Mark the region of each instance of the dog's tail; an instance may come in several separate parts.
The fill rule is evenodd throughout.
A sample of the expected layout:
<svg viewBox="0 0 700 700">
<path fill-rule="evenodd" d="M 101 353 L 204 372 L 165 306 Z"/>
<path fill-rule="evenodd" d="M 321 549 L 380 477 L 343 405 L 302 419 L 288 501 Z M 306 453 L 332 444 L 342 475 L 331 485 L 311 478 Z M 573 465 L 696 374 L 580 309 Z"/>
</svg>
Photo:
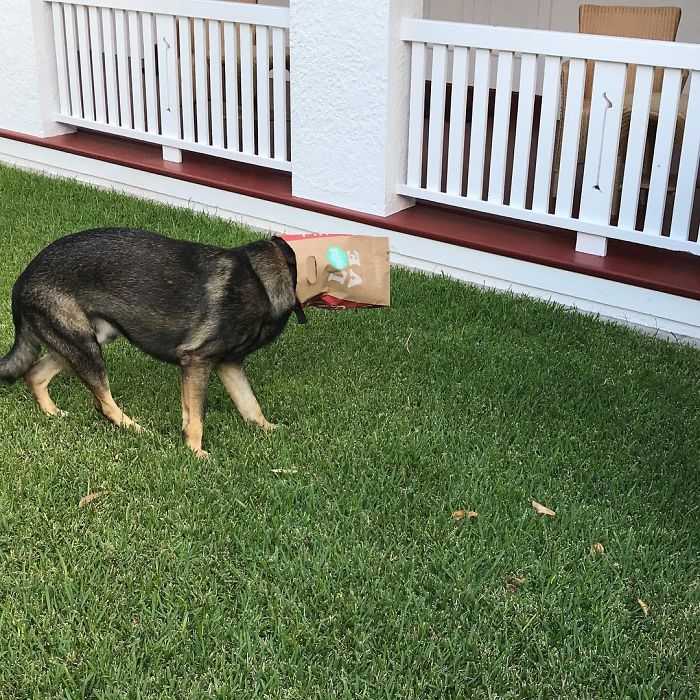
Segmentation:
<svg viewBox="0 0 700 700">
<path fill-rule="evenodd" d="M 15 326 L 15 340 L 12 348 L 8 354 L 0 358 L 0 381 L 12 382 L 25 374 L 35 362 L 39 353 L 39 346 L 33 334 L 22 321 L 21 317 L 13 314 Z"/>
</svg>

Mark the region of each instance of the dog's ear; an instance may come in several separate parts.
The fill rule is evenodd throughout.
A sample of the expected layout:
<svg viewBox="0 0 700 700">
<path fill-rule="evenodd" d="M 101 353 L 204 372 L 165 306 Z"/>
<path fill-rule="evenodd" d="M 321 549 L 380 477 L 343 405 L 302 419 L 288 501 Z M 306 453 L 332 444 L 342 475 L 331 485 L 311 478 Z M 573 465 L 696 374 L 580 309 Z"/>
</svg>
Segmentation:
<svg viewBox="0 0 700 700">
<path fill-rule="evenodd" d="M 288 243 L 283 239 L 277 236 L 273 236 L 271 240 L 280 250 L 284 256 L 290 271 L 293 286 L 295 294 L 296 302 L 293 310 L 300 324 L 305 324 L 307 321 L 302 305 L 296 296 L 297 274 L 297 264 L 295 252 Z"/>
<path fill-rule="evenodd" d="M 273 243 L 281 250 L 290 269 L 296 273 L 297 265 L 297 259 L 291 246 L 284 239 L 277 236 L 273 236 L 269 240 Z"/>
<path fill-rule="evenodd" d="M 270 240 L 278 247 L 283 254 L 291 272 L 294 285 L 296 288 L 297 272 L 297 265 L 295 253 L 289 244 L 285 240 L 278 236 L 273 236 Z"/>
</svg>

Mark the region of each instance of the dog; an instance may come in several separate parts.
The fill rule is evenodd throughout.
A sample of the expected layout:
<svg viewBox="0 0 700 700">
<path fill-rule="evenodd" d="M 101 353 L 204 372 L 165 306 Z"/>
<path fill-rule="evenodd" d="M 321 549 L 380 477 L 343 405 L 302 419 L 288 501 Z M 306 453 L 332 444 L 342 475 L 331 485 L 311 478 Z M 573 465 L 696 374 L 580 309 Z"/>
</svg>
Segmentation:
<svg viewBox="0 0 700 700">
<path fill-rule="evenodd" d="M 19 276 L 12 290 L 12 314 L 16 334 L 12 350 L 0 360 L 0 380 L 11 381 L 23 377 L 43 413 L 53 416 L 63 415 L 48 394 L 49 382 L 63 370 L 76 374 L 92 393 L 98 410 L 114 424 L 140 431 L 140 426 L 121 410 L 112 397 L 101 348 L 121 335 L 151 357 L 179 366 L 181 373 L 182 427 L 185 442 L 198 458 L 209 456 L 202 448 L 203 422 L 207 387 L 211 373 L 215 370 L 243 419 L 269 431 L 276 427 L 265 418 L 242 367 L 246 356 L 279 338 L 293 311 L 301 324 L 306 320 L 296 295 L 297 271 L 294 251 L 284 240 L 275 237 L 230 249 L 177 240 L 143 230 L 109 228 L 83 231 L 60 238 L 42 250 Z M 40 358 L 42 345 L 47 354 Z"/>
</svg>

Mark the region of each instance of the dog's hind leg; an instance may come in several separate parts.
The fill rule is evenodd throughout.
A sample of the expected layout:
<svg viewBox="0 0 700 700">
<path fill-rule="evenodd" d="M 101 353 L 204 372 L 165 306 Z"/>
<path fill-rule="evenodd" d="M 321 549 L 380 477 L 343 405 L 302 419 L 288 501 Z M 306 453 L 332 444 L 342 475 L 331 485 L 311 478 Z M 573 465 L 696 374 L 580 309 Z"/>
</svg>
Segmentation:
<svg viewBox="0 0 700 700">
<path fill-rule="evenodd" d="M 39 336 L 46 346 L 70 367 L 93 394 L 98 410 L 109 420 L 119 427 L 127 427 L 141 432 L 141 427 L 120 409 L 112 397 L 101 350 L 89 321 L 76 304 L 62 309 L 63 315 L 44 319 L 37 329 Z"/>
<path fill-rule="evenodd" d="M 182 366 L 182 412 L 183 432 L 186 443 L 196 456 L 203 459 L 209 457 L 208 453 L 202 449 L 204 410 L 208 383 L 212 368 L 209 363 L 203 362 L 201 363 L 189 363 Z"/>
<path fill-rule="evenodd" d="M 52 353 L 49 353 L 37 361 L 24 376 L 24 379 L 40 408 L 45 414 L 53 416 L 62 416 L 66 414 L 58 408 L 51 398 L 48 391 L 48 386 L 55 376 L 67 368 L 66 363 L 58 356 Z"/>
<path fill-rule="evenodd" d="M 217 368 L 217 372 L 227 392 L 244 420 L 255 424 L 267 431 L 271 431 L 277 427 L 265 418 L 248 380 L 241 365 L 233 363 L 222 363 Z"/>
</svg>

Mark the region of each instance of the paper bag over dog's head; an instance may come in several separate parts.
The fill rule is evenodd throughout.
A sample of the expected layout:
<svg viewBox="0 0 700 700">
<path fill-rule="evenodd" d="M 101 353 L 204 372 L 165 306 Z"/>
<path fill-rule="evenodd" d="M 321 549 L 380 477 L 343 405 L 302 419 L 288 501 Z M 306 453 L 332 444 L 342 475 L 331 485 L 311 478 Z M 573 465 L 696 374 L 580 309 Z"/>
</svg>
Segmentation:
<svg viewBox="0 0 700 700">
<path fill-rule="evenodd" d="M 389 243 L 387 237 L 311 234 L 307 235 L 286 235 L 282 237 L 294 251 L 297 264 L 297 298 L 301 304 L 326 295 L 341 300 L 369 306 L 390 306 L 390 278 Z"/>
</svg>

